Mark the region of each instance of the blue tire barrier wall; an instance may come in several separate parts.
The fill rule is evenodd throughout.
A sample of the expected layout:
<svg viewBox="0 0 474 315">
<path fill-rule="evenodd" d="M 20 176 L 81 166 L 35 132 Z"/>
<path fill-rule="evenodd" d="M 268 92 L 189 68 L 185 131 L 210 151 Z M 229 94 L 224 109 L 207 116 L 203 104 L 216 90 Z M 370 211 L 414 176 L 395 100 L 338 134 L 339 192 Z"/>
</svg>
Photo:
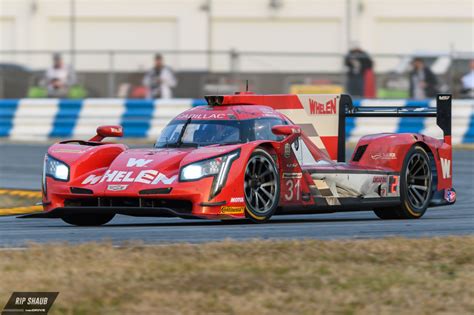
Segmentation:
<svg viewBox="0 0 474 315">
<path fill-rule="evenodd" d="M 107 99 L 62 100 L 56 99 L 20 99 L 18 100 L 0 100 L 0 137 L 8 138 L 12 140 L 44 140 L 50 138 L 66 138 L 87 139 L 95 134 L 95 129 L 100 125 L 121 124 L 124 128 L 124 136 L 131 138 L 145 138 L 154 140 L 160 133 L 163 127 L 176 115 L 191 107 L 205 104 L 205 100 L 199 99 L 139 100 Z M 364 135 L 382 132 L 417 132 L 441 138 L 442 134 L 433 118 L 349 118 L 347 122 L 346 133 L 349 142 L 354 142 Z M 453 101 L 453 143 L 474 143 L 474 99 Z M 435 106 L 434 100 L 417 101 L 409 100 L 354 100 L 354 106 Z"/>
</svg>

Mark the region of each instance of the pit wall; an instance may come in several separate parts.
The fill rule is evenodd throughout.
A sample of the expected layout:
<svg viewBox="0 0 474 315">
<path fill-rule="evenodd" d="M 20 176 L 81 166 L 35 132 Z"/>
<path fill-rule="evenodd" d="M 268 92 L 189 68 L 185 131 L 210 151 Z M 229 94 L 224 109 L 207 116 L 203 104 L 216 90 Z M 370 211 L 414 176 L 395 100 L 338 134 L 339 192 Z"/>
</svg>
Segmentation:
<svg viewBox="0 0 474 315">
<path fill-rule="evenodd" d="M 95 99 L 73 100 L 45 99 L 19 99 L 15 100 L 0 100 L 0 138 L 13 140 L 41 141 L 50 138 L 64 138 L 87 139 L 95 134 L 95 129 L 100 125 L 122 125 L 124 129 L 124 136 L 128 138 L 138 138 L 155 140 L 165 125 L 178 114 L 191 107 L 205 104 L 203 99 L 138 100 L 114 99 Z M 434 118 L 348 118 L 346 125 L 346 137 L 349 142 L 356 142 L 361 136 L 373 133 L 386 132 L 416 132 L 438 137 L 442 136 Z M 474 99 L 466 100 L 453 100 L 453 109 L 452 138 L 454 144 L 463 144 L 474 143 Z M 435 106 L 434 100 L 415 101 L 411 100 L 363 100 L 354 100 L 354 106 Z"/>
</svg>

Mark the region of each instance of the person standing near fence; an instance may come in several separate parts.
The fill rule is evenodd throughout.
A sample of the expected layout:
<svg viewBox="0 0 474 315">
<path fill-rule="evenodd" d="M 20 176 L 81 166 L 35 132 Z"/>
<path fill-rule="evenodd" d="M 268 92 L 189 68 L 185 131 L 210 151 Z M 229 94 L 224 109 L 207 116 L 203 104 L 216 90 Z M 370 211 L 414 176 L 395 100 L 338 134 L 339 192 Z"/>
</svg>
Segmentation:
<svg viewBox="0 0 474 315">
<path fill-rule="evenodd" d="M 474 98 L 474 60 L 470 60 L 470 72 L 464 75 L 461 79 L 462 88 L 461 89 L 462 96 L 468 98 Z"/>
<path fill-rule="evenodd" d="M 177 81 L 173 71 L 169 66 L 164 65 L 163 58 L 161 54 L 156 54 L 154 58 L 154 67 L 148 71 L 145 75 L 143 80 L 143 84 L 147 89 L 147 98 L 152 99 L 160 98 L 167 99 L 173 97 L 172 90 L 177 85 Z"/>
<path fill-rule="evenodd" d="M 424 63 L 423 59 L 419 58 L 415 58 L 412 63 L 413 68 L 409 75 L 410 91 L 410 98 L 419 100 L 428 98 L 435 97 L 437 92 L 437 87 L 438 81 L 434 73 Z"/>
<path fill-rule="evenodd" d="M 74 84 L 76 79 L 75 74 L 72 67 L 65 65 L 62 58 L 60 54 L 57 53 L 53 55 L 53 65 L 49 68 L 46 71 L 44 80 L 47 88 L 48 97 L 59 97 L 63 98 L 68 96 L 69 88 Z"/>
<path fill-rule="evenodd" d="M 346 89 L 349 94 L 355 97 L 366 97 L 368 98 L 375 97 L 375 80 L 373 72 L 373 62 L 368 53 L 362 50 L 357 43 L 353 43 L 351 48 L 345 58 L 345 65 L 348 69 L 347 74 L 347 80 Z"/>
</svg>

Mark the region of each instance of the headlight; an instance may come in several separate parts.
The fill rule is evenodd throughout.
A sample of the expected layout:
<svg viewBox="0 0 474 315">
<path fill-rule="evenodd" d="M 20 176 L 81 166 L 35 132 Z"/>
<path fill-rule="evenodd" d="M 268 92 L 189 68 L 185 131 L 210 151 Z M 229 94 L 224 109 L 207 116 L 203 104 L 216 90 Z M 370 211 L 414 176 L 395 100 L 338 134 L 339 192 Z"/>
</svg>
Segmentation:
<svg viewBox="0 0 474 315">
<path fill-rule="evenodd" d="M 220 192 L 227 178 L 228 173 L 233 161 L 239 157 L 240 150 L 236 150 L 222 156 L 220 156 L 190 164 L 186 166 L 181 169 L 180 177 L 180 181 L 192 181 L 200 179 L 206 177 L 211 176 L 215 177 L 211 191 L 211 195 L 210 198 L 212 198 Z"/>
<path fill-rule="evenodd" d="M 182 170 L 180 179 L 184 181 L 196 180 L 204 177 L 217 175 L 219 172 L 223 163 L 224 157 L 219 157 L 209 160 L 207 160 L 195 163 L 185 166 Z"/>
<path fill-rule="evenodd" d="M 44 165 L 44 177 L 48 176 L 61 181 L 68 181 L 69 179 L 69 169 L 68 165 L 48 155 L 46 155 Z"/>
</svg>

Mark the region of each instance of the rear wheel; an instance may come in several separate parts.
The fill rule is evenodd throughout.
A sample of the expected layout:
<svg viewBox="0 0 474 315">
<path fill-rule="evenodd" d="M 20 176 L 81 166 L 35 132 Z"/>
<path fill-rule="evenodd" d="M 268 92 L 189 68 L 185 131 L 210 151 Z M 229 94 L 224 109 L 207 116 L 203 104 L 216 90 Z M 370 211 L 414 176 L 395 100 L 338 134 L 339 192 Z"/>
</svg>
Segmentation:
<svg viewBox="0 0 474 315">
<path fill-rule="evenodd" d="M 62 218 L 63 221 L 69 224 L 79 226 L 98 226 L 103 225 L 107 223 L 112 220 L 115 215 L 116 214 L 75 214 L 71 215 L 68 215 Z"/>
<path fill-rule="evenodd" d="M 265 150 L 260 149 L 256 149 L 250 157 L 245 170 L 244 187 L 246 210 L 246 217 L 255 222 L 260 223 L 268 220 L 274 213 L 278 205 L 280 193 L 279 175 L 273 159 Z"/>
<path fill-rule="evenodd" d="M 426 152 L 422 147 L 415 145 L 409 151 L 404 161 L 400 178 L 400 192 L 401 204 L 399 207 L 378 209 L 374 210 L 375 214 L 382 219 L 416 219 L 421 218 L 426 211 L 432 196 L 433 184 L 433 176 L 431 168 L 430 158 Z"/>
</svg>

